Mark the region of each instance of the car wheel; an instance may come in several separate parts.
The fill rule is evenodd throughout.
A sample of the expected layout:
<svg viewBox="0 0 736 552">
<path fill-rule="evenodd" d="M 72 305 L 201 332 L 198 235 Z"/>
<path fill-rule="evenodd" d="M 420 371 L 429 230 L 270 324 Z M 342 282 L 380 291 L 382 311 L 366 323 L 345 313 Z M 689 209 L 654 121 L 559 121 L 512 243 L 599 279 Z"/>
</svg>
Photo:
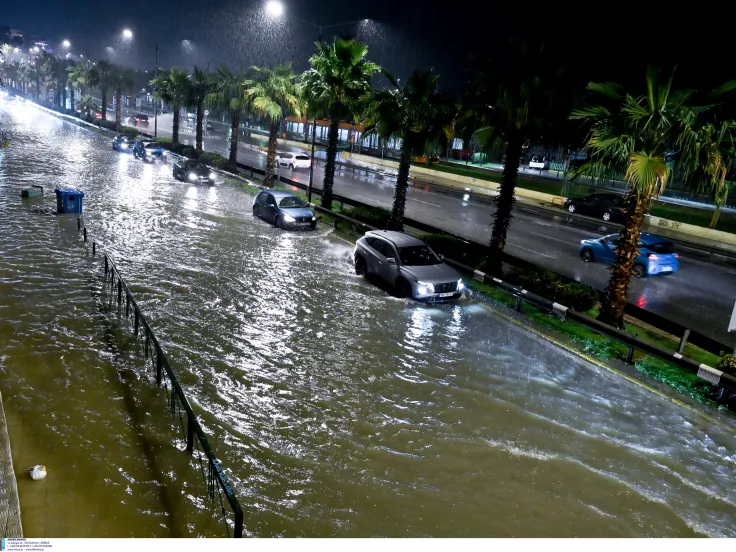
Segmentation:
<svg viewBox="0 0 736 552">
<path fill-rule="evenodd" d="M 258 217 L 258 209 L 256 205 L 253 205 L 252 211 L 253 215 L 253 216 Z"/>
<path fill-rule="evenodd" d="M 646 268 L 645 268 L 643 264 L 639 263 L 636 263 L 633 268 L 633 272 L 634 276 L 638 278 L 642 278 L 646 276 L 647 274 Z"/>
<path fill-rule="evenodd" d="M 317 223 L 315 222 L 311 224 L 310 227 L 311 230 L 315 230 L 317 225 Z"/>
<path fill-rule="evenodd" d="M 355 270 L 355 274 L 359 276 L 363 276 L 367 275 L 367 264 L 365 260 L 362 256 L 357 256 L 354 264 Z"/>
<path fill-rule="evenodd" d="M 568 205 L 568 209 L 567 207 L 568 212 L 573 213 L 575 213 L 576 209 L 576 208 L 575 204 L 571 203 L 572 204 Z"/>
<path fill-rule="evenodd" d="M 611 217 L 611 213 L 609 212 L 604 212 L 602 216 L 602 219 L 607 222 L 610 221 Z"/>
<path fill-rule="evenodd" d="M 282 220 L 280 216 L 275 218 L 275 227 L 280 229 L 284 229 L 284 225 Z"/>
<path fill-rule="evenodd" d="M 583 261 L 587 263 L 591 262 L 594 260 L 594 256 L 592 250 L 586 248 L 581 251 L 580 255 Z"/>
<path fill-rule="evenodd" d="M 173 173 L 173 177 L 175 180 L 179 180 L 178 174 L 176 170 L 174 168 Z"/>
<path fill-rule="evenodd" d="M 411 285 L 405 278 L 401 278 L 398 283 L 398 293 L 399 297 L 413 299 L 413 294 Z"/>
</svg>

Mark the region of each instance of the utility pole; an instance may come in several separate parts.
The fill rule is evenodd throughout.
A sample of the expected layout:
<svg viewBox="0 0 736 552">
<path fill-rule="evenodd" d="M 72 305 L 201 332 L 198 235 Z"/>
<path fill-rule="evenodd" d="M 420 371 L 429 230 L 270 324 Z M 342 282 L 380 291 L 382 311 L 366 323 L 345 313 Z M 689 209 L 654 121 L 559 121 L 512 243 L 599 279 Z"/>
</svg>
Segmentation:
<svg viewBox="0 0 736 552">
<path fill-rule="evenodd" d="M 157 124 L 158 104 L 157 100 L 154 95 L 153 101 L 154 99 L 154 137 L 157 137 Z M 158 47 L 156 44 L 155 49 L 155 65 L 154 78 L 158 77 L 157 76 L 158 64 Z"/>
</svg>

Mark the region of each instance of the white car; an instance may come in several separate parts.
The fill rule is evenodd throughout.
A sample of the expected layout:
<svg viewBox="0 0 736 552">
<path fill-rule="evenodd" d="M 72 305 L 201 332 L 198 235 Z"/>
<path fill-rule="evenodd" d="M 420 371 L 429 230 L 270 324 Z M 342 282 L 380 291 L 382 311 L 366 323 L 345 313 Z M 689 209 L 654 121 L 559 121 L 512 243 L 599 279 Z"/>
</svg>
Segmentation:
<svg viewBox="0 0 736 552">
<path fill-rule="evenodd" d="M 547 158 L 543 156 L 538 155 L 534 155 L 531 160 L 529 164 L 529 169 L 549 170 L 549 162 Z"/>
<path fill-rule="evenodd" d="M 310 168 L 311 164 L 311 160 L 308 155 L 301 153 L 280 152 L 276 152 L 275 162 L 277 167 L 287 167 L 292 170 L 303 168 Z"/>
</svg>

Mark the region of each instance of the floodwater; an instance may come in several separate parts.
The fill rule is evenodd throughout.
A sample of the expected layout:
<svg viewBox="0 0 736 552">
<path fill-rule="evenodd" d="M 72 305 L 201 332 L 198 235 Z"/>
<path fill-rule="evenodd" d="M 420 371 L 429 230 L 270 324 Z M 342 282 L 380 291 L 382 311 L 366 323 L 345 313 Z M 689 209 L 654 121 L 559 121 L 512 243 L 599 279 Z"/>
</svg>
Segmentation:
<svg viewBox="0 0 736 552">
<path fill-rule="evenodd" d="M 572 356 L 491 313 L 477 300 L 467 299 L 453 305 L 427 306 L 396 300 L 351 272 L 351 246 L 322 225 L 313 233 L 286 233 L 251 217 L 252 195 L 223 183 L 210 189 L 175 182 L 168 166 L 151 166 L 111 150 L 109 139 L 58 121 L 27 106 L 0 104 L 0 123 L 11 133 L 11 147 L 0 153 L 0 384 L 9 423 L 26 536 L 226 536 L 219 506 L 210 505 L 198 463 L 184 453 L 179 419 L 168 414 L 164 391 L 155 388 L 143 366 L 141 348 L 102 290 L 100 262 L 82 242 L 74 219 L 42 214 L 54 206 L 54 186 L 77 186 L 85 191 L 85 223 L 92 238 L 114 258 L 165 349 L 243 505 L 248 536 L 736 536 L 736 492 L 731 480 L 736 461 L 733 425 L 726 417 L 717 423 Z M 48 194 L 41 200 L 20 200 L 20 189 L 33 184 L 42 184 Z M 46 464 L 49 477 L 36 483 L 22 474 L 33 464 Z"/>
</svg>

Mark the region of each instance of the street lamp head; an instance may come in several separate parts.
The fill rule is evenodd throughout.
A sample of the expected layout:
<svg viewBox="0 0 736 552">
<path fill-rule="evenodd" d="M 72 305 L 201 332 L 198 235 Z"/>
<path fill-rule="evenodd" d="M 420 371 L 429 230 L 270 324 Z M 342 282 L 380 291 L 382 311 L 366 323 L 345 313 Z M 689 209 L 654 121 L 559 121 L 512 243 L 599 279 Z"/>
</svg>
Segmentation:
<svg viewBox="0 0 736 552">
<path fill-rule="evenodd" d="M 281 16 L 284 12 L 284 5 L 280 1 L 276 0 L 269 0 L 266 5 L 266 10 L 269 15 L 276 17 Z"/>
<path fill-rule="evenodd" d="M 65 48 L 69 48 L 71 45 L 69 40 L 63 40 L 62 45 Z"/>
<path fill-rule="evenodd" d="M 122 32 L 122 36 L 127 40 L 128 40 L 132 39 L 133 35 L 132 31 L 131 30 L 126 28 Z"/>
</svg>

